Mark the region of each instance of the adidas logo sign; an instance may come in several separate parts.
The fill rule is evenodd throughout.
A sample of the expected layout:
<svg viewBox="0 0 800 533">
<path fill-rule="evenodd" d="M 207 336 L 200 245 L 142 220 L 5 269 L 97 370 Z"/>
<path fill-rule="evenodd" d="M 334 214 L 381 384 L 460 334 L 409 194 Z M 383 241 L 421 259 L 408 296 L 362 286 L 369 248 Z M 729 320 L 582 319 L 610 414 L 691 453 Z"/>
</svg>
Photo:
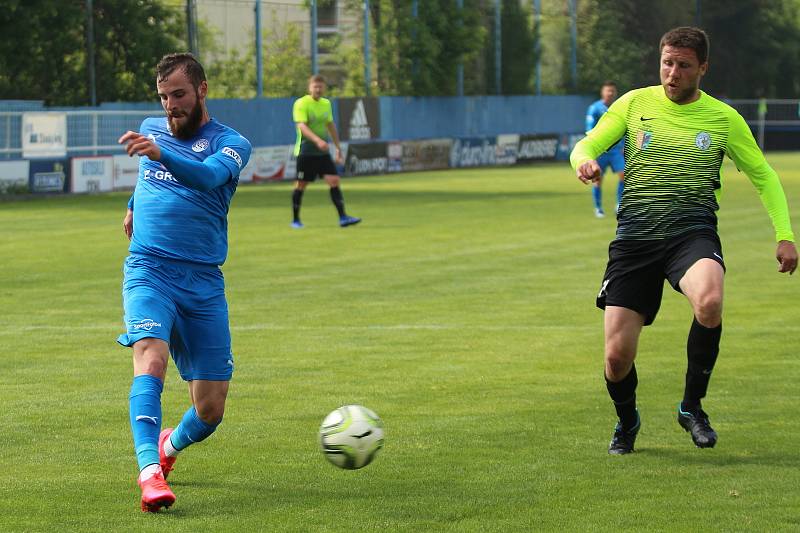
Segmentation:
<svg viewBox="0 0 800 533">
<path fill-rule="evenodd" d="M 363 101 L 359 99 L 355 107 L 349 126 L 349 139 L 356 140 L 368 139 L 372 138 Z"/>
</svg>

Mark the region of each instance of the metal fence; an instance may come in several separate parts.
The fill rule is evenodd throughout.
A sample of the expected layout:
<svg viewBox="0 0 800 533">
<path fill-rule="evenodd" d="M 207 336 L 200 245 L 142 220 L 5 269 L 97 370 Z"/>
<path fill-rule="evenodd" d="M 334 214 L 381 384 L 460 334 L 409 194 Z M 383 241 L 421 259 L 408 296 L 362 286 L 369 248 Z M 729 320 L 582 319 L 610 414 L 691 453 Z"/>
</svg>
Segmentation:
<svg viewBox="0 0 800 533">
<path fill-rule="evenodd" d="M 579 129 L 586 102 L 577 97 L 486 97 L 482 98 L 466 98 L 464 102 L 457 98 L 427 99 L 382 98 L 381 111 L 384 123 L 382 137 L 389 140 L 497 133 L 541 133 Z M 115 154 L 123 152 L 116 139 L 127 130 L 138 130 L 144 117 L 162 115 L 161 109 L 63 110 L 67 117 L 67 156 Z M 220 120 L 237 128 L 258 146 L 280 145 L 294 142 L 294 130 L 289 114 L 292 102 L 287 99 L 265 100 L 247 102 L 219 101 Z M 729 104 L 739 111 L 751 127 L 762 149 L 800 149 L 800 100 L 730 100 Z M 22 159 L 22 116 L 25 111 L 2 111 L 0 115 L 0 159 Z M 436 118 L 435 108 L 453 106 L 460 103 L 466 116 L 458 131 L 439 132 L 442 123 L 436 120 L 403 120 L 409 113 L 415 117 L 422 111 Z M 504 112 L 508 108 L 513 108 L 515 113 Z"/>
<path fill-rule="evenodd" d="M 67 117 L 67 156 L 122 153 L 122 148 L 116 141 L 126 130 L 138 130 L 143 119 L 156 113 L 152 110 L 73 110 L 64 112 Z M 0 112 L 0 159 L 18 159 L 22 157 L 22 112 Z"/>
<path fill-rule="evenodd" d="M 779 136 L 782 132 L 785 138 L 790 133 L 800 132 L 800 100 L 756 99 L 729 100 L 729 102 L 745 119 L 754 131 L 762 151 L 765 147 L 767 130 Z M 797 145 L 795 149 L 800 149 Z"/>
</svg>

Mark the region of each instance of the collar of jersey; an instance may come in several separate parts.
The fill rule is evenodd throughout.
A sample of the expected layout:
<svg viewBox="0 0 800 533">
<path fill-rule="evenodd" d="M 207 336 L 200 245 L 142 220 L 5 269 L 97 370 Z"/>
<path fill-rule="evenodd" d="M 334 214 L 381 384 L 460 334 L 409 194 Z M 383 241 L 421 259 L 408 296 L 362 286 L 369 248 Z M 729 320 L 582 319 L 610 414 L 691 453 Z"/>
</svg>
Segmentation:
<svg viewBox="0 0 800 533">
<path fill-rule="evenodd" d="M 666 95 L 662 86 L 658 85 L 653 87 L 659 99 L 665 107 L 673 110 L 688 111 L 692 110 L 699 106 L 707 98 L 706 93 L 699 89 L 700 97 L 696 100 L 688 104 L 678 104 L 669 99 Z"/>
</svg>

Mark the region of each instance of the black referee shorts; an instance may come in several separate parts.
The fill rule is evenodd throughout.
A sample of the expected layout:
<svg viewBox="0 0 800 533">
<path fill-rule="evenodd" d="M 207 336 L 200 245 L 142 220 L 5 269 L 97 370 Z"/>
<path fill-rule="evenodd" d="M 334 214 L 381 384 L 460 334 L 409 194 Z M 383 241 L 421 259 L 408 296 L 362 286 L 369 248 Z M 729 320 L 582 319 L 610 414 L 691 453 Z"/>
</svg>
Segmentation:
<svg viewBox="0 0 800 533">
<path fill-rule="evenodd" d="M 716 261 L 725 269 L 720 241 L 716 232 L 711 230 L 696 230 L 664 240 L 613 240 L 609 246 L 609 260 L 596 302 L 597 306 L 603 310 L 607 306 L 624 307 L 636 311 L 645 317 L 645 325 L 652 324 L 659 310 L 663 293 L 664 280 L 668 280 L 674 290 L 681 292 L 679 282 L 690 267 L 700 259 L 707 258 Z"/>
<path fill-rule="evenodd" d="M 339 175 L 332 158 L 327 154 L 322 155 L 299 155 L 297 159 L 297 180 L 301 180 L 307 182 L 313 182 L 319 177 L 326 175 Z"/>
</svg>

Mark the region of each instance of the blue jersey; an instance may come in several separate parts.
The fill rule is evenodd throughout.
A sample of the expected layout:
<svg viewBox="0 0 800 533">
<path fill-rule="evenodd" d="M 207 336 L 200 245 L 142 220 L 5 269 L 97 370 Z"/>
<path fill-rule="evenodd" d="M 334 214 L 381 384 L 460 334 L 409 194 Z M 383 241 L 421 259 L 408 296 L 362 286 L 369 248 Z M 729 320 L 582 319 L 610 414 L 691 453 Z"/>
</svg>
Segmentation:
<svg viewBox="0 0 800 533">
<path fill-rule="evenodd" d="M 179 182 L 166 166 L 145 156 L 140 157 L 138 181 L 132 199 L 133 219 L 133 233 L 129 249 L 132 254 L 145 254 L 206 265 L 222 265 L 227 256 L 227 215 L 232 197 L 236 189 L 240 171 L 248 162 L 251 152 L 251 144 L 236 131 L 212 119 L 202 127 L 192 139 L 180 140 L 171 134 L 166 117 L 160 118 L 148 118 L 143 121 L 139 132 L 152 140 L 163 150 L 168 150 L 176 157 L 210 165 L 223 173 L 226 168 L 230 178 L 222 185 L 205 192 L 187 186 Z"/>
<path fill-rule="evenodd" d="M 601 100 L 597 100 L 588 107 L 586 115 L 586 125 L 585 130 L 587 134 L 597 123 L 602 115 L 608 111 L 608 106 Z M 618 151 L 622 152 L 624 145 L 623 139 L 619 142 L 610 148 L 609 148 L 608 152 Z"/>
</svg>

